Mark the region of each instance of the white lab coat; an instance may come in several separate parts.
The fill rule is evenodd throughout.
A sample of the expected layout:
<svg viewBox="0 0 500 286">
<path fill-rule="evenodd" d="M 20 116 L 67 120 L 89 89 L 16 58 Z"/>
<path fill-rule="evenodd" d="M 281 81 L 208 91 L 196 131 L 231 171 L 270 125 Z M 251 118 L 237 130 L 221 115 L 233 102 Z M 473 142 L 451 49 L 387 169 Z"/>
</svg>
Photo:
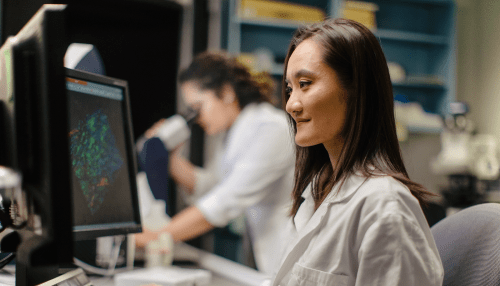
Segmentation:
<svg viewBox="0 0 500 286">
<path fill-rule="evenodd" d="M 383 286 L 402 285 L 407 286 L 418 285 L 427 286 L 442 285 L 443 277 L 443 268 L 440 257 L 425 217 L 417 200 L 403 184 L 389 176 L 367 178 L 362 176 L 350 176 L 338 194 L 336 187 L 315 212 L 310 185 L 302 195 L 304 199 L 294 219 L 290 221 L 287 227 L 288 244 L 272 285 L 304 286 L 309 285 L 319 286 L 324 285 L 378 285 Z"/>
<path fill-rule="evenodd" d="M 209 222 L 216 226 L 225 226 L 232 220 L 244 214 L 246 218 L 247 231 L 249 232 L 257 268 L 262 271 L 271 275 L 278 263 L 282 245 L 282 240 L 291 202 L 291 192 L 293 185 L 294 164 L 295 160 L 293 138 L 284 112 L 267 103 L 259 104 L 250 104 L 244 108 L 228 132 L 223 147 L 224 151 L 219 161 L 219 167 L 215 176 L 198 171 L 196 184 L 195 193 L 203 193 L 205 189 L 210 188 L 195 204 Z"/>
</svg>

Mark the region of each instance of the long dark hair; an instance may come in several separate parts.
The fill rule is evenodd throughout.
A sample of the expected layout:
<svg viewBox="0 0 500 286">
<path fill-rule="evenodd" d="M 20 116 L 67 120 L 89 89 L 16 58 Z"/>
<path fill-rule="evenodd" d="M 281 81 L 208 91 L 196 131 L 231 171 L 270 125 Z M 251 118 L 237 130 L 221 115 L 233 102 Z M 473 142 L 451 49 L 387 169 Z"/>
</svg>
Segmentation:
<svg viewBox="0 0 500 286">
<path fill-rule="evenodd" d="M 239 107 L 242 109 L 250 103 L 257 102 L 270 102 L 272 94 L 272 86 L 269 86 L 268 81 L 259 81 L 258 77 L 251 74 L 249 68 L 241 63 L 235 58 L 221 52 L 203 52 L 195 57 L 189 66 L 180 73 L 179 79 L 180 83 L 184 83 L 188 81 L 193 81 L 200 85 L 201 89 L 214 90 L 216 95 L 220 98 L 222 90 L 225 84 L 230 84 L 234 90 L 238 101 Z M 259 76 L 262 77 L 261 73 Z"/>
<path fill-rule="evenodd" d="M 287 71 L 288 60 L 298 45 L 307 39 L 312 39 L 323 48 L 323 61 L 334 70 L 339 78 L 342 86 L 347 92 L 347 107 L 345 125 L 341 133 L 344 143 L 336 166 L 332 166 L 327 152 L 322 144 L 308 147 L 296 146 L 296 164 L 291 215 L 295 215 L 302 201 L 301 196 L 305 188 L 312 182 L 312 192 L 317 208 L 337 183 L 342 184 L 349 175 L 359 172 L 368 177 L 384 174 L 391 176 L 404 184 L 419 201 L 421 205 L 425 205 L 427 197 L 433 195 L 421 185 L 410 180 L 402 159 L 396 132 L 392 86 L 385 57 L 379 42 L 370 30 L 355 21 L 343 19 L 330 19 L 323 22 L 300 28 L 296 31 L 290 44 L 285 61 L 285 76 Z M 288 99 L 284 76 L 282 95 L 285 106 Z M 289 120 L 295 134 L 297 130 L 295 122 L 290 115 Z"/>
</svg>

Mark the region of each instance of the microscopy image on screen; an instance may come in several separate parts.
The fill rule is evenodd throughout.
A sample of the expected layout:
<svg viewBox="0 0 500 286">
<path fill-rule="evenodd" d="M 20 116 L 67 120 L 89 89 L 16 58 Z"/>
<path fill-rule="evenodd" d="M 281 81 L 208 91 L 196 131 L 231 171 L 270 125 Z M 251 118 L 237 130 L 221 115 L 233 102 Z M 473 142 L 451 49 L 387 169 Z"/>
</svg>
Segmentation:
<svg viewBox="0 0 500 286">
<path fill-rule="evenodd" d="M 99 109 L 93 113 L 88 115 L 85 119 L 79 122 L 77 128 L 70 131 L 70 150 L 72 157 L 72 167 L 82 191 L 87 201 L 89 209 L 92 215 L 97 211 L 103 202 L 106 194 L 116 178 L 116 173 L 122 166 L 124 162 L 116 145 L 115 135 L 113 134 L 108 120 L 108 116 Z"/>
<path fill-rule="evenodd" d="M 75 229 L 88 229 L 89 225 L 99 228 L 115 224 L 129 223 L 134 221 L 134 206 L 132 196 L 131 176 L 135 175 L 130 165 L 131 158 L 127 154 L 127 144 L 122 90 L 112 86 L 72 79 L 67 79 L 67 88 L 69 104 L 68 108 L 70 121 L 68 128 L 68 135 L 70 158 L 70 166 L 72 174 L 73 217 Z"/>
</svg>

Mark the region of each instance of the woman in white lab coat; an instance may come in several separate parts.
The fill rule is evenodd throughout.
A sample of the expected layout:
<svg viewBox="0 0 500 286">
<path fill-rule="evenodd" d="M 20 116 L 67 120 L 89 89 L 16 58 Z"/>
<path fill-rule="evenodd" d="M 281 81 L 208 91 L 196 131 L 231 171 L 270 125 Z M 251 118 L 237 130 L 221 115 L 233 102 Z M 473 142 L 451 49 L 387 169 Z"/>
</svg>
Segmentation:
<svg viewBox="0 0 500 286">
<path fill-rule="evenodd" d="M 290 197 L 293 184 L 294 162 L 293 139 L 290 133 L 285 112 L 274 107 L 269 102 L 269 86 L 265 85 L 250 74 L 248 69 L 235 59 L 222 54 L 204 53 L 195 58 L 188 68 L 181 73 L 180 82 L 184 101 L 192 108 L 199 112 L 198 122 L 208 135 L 226 132 L 221 156 L 215 159 L 219 162 L 216 174 L 206 172 L 175 153 L 170 156 L 169 165 L 171 177 L 189 192 L 200 198 L 193 205 L 172 218 L 171 223 L 159 232 L 146 231 L 136 237 L 138 246 L 144 246 L 147 242 L 157 238 L 160 232 L 169 232 L 175 241 L 184 241 L 205 233 L 215 227 L 225 226 L 233 219 L 245 214 L 247 229 L 249 233 L 257 269 L 271 274 L 278 262 L 286 222 L 291 201 Z"/>
<path fill-rule="evenodd" d="M 272 285 L 379 285 L 383 286 L 400 285 L 442 285 L 443 270 L 440 258 L 428 225 L 421 208 L 429 194 L 421 185 L 410 180 L 403 164 L 396 134 L 392 88 L 385 57 L 375 36 L 362 25 L 350 20 L 335 19 L 299 29 L 294 35 L 285 61 L 284 100 L 294 132 L 297 146 L 295 180 L 290 222 L 287 227 L 288 242 Z"/>
</svg>

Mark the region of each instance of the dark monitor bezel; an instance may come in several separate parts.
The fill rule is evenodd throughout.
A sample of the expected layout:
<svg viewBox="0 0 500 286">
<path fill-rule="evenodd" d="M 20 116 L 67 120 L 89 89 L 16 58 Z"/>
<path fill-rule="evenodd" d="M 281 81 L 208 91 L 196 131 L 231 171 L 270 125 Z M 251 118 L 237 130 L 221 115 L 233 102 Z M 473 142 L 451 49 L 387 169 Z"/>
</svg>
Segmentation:
<svg viewBox="0 0 500 286">
<path fill-rule="evenodd" d="M 66 68 L 66 77 L 70 77 L 79 80 L 92 82 L 96 83 L 120 88 L 123 90 L 124 98 L 122 102 L 123 112 L 123 118 L 125 134 L 127 158 L 130 181 L 132 196 L 132 200 L 134 212 L 134 221 L 132 225 L 128 226 L 118 226 L 108 225 L 95 226 L 89 225 L 88 229 L 80 229 L 76 230 L 73 224 L 73 232 L 74 240 L 87 240 L 99 237 L 106 236 L 120 235 L 132 233 L 137 233 L 142 231 L 136 178 L 137 170 L 137 161 L 134 146 L 130 102 L 128 85 L 127 81 L 106 76 Z M 68 100 L 68 105 L 71 103 Z"/>
</svg>

